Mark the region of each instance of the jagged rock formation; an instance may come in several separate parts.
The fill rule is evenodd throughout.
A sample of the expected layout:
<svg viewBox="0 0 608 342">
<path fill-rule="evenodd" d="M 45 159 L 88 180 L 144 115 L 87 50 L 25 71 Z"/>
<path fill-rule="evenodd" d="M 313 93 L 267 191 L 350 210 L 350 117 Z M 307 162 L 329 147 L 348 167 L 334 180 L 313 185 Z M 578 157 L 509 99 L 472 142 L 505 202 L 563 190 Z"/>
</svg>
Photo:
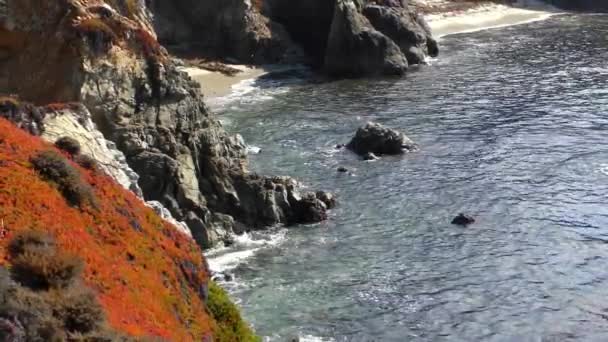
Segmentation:
<svg viewBox="0 0 608 342">
<path fill-rule="evenodd" d="M 0 50 L 5 57 L 0 61 L 0 70 L 11 70 L 10 75 L 0 79 L 0 93 L 18 94 L 20 98 L 41 105 L 53 102 L 80 102 L 89 110 L 93 121 L 106 139 L 112 141 L 125 156 L 128 164 L 140 177 L 139 182 L 145 199 L 162 203 L 178 221 L 185 221 L 200 244 L 207 247 L 226 238 L 233 232 L 241 232 L 279 223 L 311 222 L 324 218 L 327 207 L 315 194 L 299 195 L 296 181 L 290 179 L 262 177 L 248 173 L 245 146 L 240 137 L 228 135 L 205 106 L 198 85 L 184 73 L 177 70 L 176 65 L 157 42 L 153 31 L 149 31 L 148 14 L 139 2 L 76 0 L 65 0 L 40 3 L 34 0 L 7 0 L 0 18 L 4 18 L 0 34 Z M 37 109 L 33 108 L 33 114 L 26 118 L 21 111 L 12 111 L 6 115 L 23 127 L 41 134 L 44 125 Z"/>
<path fill-rule="evenodd" d="M 390 38 L 370 27 L 369 22 L 361 15 L 353 2 L 349 1 L 338 0 L 334 11 L 334 15 L 327 45 L 324 67 L 329 74 L 340 76 L 360 76 L 377 74 L 394 75 L 401 75 L 405 73 L 408 67 L 408 61 L 399 48 Z"/>
<path fill-rule="evenodd" d="M 426 56 L 435 56 L 438 52 L 437 44 L 424 20 L 406 0 L 257 0 L 252 3 L 248 0 L 234 0 L 226 1 L 212 0 L 202 1 L 184 0 L 170 1 L 154 0 L 150 5 L 161 41 L 175 44 L 187 41 L 186 49 L 209 56 L 232 57 L 242 62 L 259 64 L 280 62 L 291 63 L 306 61 L 331 75 L 348 76 L 363 76 L 379 74 L 402 74 L 410 64 L 423 63 Z"/>
</svg>

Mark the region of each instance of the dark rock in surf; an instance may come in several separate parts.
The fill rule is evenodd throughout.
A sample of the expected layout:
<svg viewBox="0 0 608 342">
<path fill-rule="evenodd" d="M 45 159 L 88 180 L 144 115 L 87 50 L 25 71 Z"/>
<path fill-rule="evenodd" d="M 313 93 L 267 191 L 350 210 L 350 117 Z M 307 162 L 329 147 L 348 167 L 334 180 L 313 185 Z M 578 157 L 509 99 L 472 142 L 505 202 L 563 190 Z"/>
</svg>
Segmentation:
<svg viewBox="0 0 608 342">
<path fill-rule="evenodd" d="M 404 134 L 376 123 L 369 122 L 364 126 L 358 129 L 354 137 L 347 146 L 350 149 L 361 156 L 372 157 L 367 155 L 371 153 L 375 155 L 396 155 L 417 150 L 417 145 Z"/>
<path fill-rule="evenodd" d="M 304 223 L 304 224 L 320 222 L 327 219 L 327 205 L 313 193 L 306 193 L 302 198 L 295 202 L 294 208 L 295 220 L 299 223 Z"/>
<path fill-rule="evenodd" d="M 453 219 L 451 223 L 451 224 L 463 226 L 467 226 L 471 224 L 475 223 L 475 218 L 474 218 L 471 216 L 461 213 Z"/>
<path fill-rule="evenodd" d="M 339 167 L 338 166 L 337 171 L 341 173 L 345 173 L 348 172 L 348 169 L 344 167 Z"/>
<path fill-rule="evenodd" d="M 337 203 L 336 199 L 334 195 L 328 192 L 322 191 L 318 191 L 316 194 L 317 199 L 321 200 L 325 205 L 326 205 L 327 209 L 334 209 Z"/>
</svg>

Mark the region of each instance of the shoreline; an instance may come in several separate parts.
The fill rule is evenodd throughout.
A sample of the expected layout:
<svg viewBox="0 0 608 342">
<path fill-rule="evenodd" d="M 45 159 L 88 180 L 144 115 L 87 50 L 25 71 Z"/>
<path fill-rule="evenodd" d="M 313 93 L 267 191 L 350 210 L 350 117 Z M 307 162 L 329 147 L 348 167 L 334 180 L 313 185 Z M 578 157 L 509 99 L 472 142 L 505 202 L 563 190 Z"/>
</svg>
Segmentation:
<svg viewBox="0 0 608 342">
<path fill-rule="evenodd" d="M 430 14 L 425 16 L 435 38 L 439 39 L 443 37 L 456 34 L 467 33 L 496 28 L 519 25 L 547 19 L 554 15 L 560 13 L 548 6 L 524 7 L 517 7 L 500 4 L 484 4 L 461 12 L 455 11 Z"/>
<path fill-rule="evenodd" d="M 425 15 L 427 21 L 435 38 L 439 39 L 446 36 L 495 28 L 518 25 L 547 19 L 559 12 L 547 5 L 541 6 L 519 7 L 493 3 L 487 3 L 461 10 L 452 9 L 445 11 L 432 12 Z M 184 67 L 180 70 L 187 72 L 191 78 L 201 84 L 201 91 L 207 101 L 224 97 L 233 93 L 235 85 L 245 80 L 254 80 L 272 72 L 271 68 L 242 65 L 230 65 L 230 67 L 240 70 L 236 75 L 231 76 L 215 71 L 211 71 L 196 67 Z"/>
<path fill-rule="evenodd" d="M 215 71 L 211 71 L 196 67 L 183 67 L 180 70 L 188 73 L 190 77 L 201 85 L 201 90 L 206 100 L 220 98 L 232 94 L 234 86 L 242 81 L 252 79 L 256 79 L 265 75 L 268 74 L 269 71 L 261 67 L 254 67 L 243 65 L 230 65 L 230 67 L 240 70 L 236 75 L 231 76 Z"/>
</svg>

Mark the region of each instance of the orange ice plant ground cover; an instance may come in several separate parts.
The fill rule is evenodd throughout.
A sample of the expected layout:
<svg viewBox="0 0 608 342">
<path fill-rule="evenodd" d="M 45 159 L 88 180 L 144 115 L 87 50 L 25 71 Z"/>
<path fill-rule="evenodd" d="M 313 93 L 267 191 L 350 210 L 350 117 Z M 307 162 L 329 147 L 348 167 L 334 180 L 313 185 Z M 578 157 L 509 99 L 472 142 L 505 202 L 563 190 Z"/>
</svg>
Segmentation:
<svg viewBox="0 0 608 342">
<path fill-rule="evenodd" d="M 154 336 L 174 341 L 205 341 L 217 327 L 205 306 L 204 299 L 207 294 L 208 270 L 199 247 L 189 238 L 164 221 L 132 194 L 101 173 L 84 169 L 70 162 L 80 173 L 84 181 L 92 186 L 97 202 L 96 208 L 88 207 L 81 208 L 71 207 L 53 185 L 43 180 L 31 167 L 29 159 L 40 151 L 55 149 L 51 145 L 20 130 L 4 119 L 0 119 L 0 266 L 11 267 L 7 253 L 7 245 L 11 237 L 18 231 L 31 229 L 45 231 L 54 236 L 62 248 L 81 257 L 86 264 L 84 275 L 86 284 L 96 292 L 112 327 L 131 336 Z"/>
</svg>

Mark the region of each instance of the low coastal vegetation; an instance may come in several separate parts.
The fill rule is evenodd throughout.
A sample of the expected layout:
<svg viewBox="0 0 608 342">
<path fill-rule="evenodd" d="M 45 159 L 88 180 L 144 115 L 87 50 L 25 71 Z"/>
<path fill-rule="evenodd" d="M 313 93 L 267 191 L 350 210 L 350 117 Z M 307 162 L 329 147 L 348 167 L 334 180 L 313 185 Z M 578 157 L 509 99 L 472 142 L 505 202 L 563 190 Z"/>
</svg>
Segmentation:
<svg viewBox="0 0 608 342">
<path fill-rule="evenodd" d="M 97 340 L 154 339 L 174 341 L 257 341 L 256 337 L 242 320 L 237 309 L 217 286 L 209 283 L 209 272 L 200 249 L 193 240 L 162 219 L 133 194 L 125 190 L 103 173 L 83 167 L 69 158 L 75 157 L 17 128 L 4 119 L 0 119 L 0 251 L 0 328 L 41 337 L 27 340 L 53 341 L 55 336 L 76 336 L 75 340 L 89 340 L 88 336 L 105 337 Z M 74 153 L 78 150 L 75 143 L 63 141 L 57 145 Z M 95 206 L 89 204 L 94 198 Z"/>
<path fill-rule="evenodd" d="M 254 334 L 250 328 L 240 317 L 239 310 L 236 305 L 232 303 L 226 292 L 214 282 L 210 280 L 209 291 L 209 298 L 207 304 L 209 310 L 212 316 L 217 322 L 217 329 L 214 335 L 214 341 L 223 342 L 237 341 L 250 342 L 261 342 L 261 339 Z"/>
<path fill-rule="evenodd" d="M 84 285 L 81 278 L 83 263 L 81 259 L 75 255 L 61 251 L 52 237 L 41 231 L 24 230 L 16 234 L 9 244 L 8 251 L 12 266 L 9 273 L 5 268 L 0 268 L 0 336 L 3 341 L 41 341 L 90 340 L 117 341 L 127 339 L 108 327 L 103 309 L 92 290 Z"/>
</svg>

